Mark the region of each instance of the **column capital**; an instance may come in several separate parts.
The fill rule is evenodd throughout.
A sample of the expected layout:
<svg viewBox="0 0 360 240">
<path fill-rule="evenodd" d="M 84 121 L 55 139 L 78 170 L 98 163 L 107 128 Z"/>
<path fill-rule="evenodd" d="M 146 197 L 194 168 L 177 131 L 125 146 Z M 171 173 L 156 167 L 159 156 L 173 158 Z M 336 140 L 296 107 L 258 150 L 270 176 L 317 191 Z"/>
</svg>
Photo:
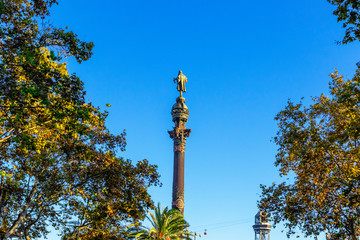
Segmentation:
<svg viewBox="0 0 360 240">
<path fill-rule="evenodd" d="M 185 151 L 185 148 L 186 138 L 189 137 L 192 130 L 190 129 L 182 128 L 178 127 L 174 127 L 172 131 L 168 131 L 168 132 L 170 136 L 174 141 L 174 151 Z"/>
</svg>

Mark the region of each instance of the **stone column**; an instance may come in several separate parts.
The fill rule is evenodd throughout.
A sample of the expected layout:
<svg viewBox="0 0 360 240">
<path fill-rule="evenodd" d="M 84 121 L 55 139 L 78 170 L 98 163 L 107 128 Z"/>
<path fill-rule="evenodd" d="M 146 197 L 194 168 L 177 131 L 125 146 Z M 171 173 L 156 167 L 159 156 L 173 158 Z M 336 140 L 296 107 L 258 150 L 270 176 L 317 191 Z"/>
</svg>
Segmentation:
<svg viewBox="0 0 360 240">
<path fill-rule="evenodd" d="M 185 104 L 185 99 L 181 96 L 176 99 L 176 103 L 173 105 L 171 113 L 173 122 L 176 124 L 172 131 L 168 131 L 170 135 L 174 142 L 173 148 L 174 152 L 174 166 L 173 179 L 172 202 L 172 209 L 178 209 L 183 215 L 184 211 L 184 179 L 185 157 L 185 146 L 186 138 L 190 136 L 191 129 L 186 129 L 185 124 L 187 121 L 189 115 L 189 111 Z"/>
</svg>

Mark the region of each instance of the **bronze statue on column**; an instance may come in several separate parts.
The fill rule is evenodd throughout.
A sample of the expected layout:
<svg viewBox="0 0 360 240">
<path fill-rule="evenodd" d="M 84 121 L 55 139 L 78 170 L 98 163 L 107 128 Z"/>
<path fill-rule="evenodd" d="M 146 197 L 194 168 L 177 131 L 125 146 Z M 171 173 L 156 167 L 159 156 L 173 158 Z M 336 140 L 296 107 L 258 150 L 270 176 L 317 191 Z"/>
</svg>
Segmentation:
<svg viewBox="0 0 360 240">
<path fill-rule="evenodd" d="M 179 71 L 177 78 L 174 78 L 174 83 L 176 80 L 177 86 L 177 90 L 180 92 L 180 96 L 176 100 L 176 102 L 173 106 L 171 111 L 172 119 L 175 124 L 172 131 L 168 131 L 170 135 L 174 142 L 174 170 L 173 179 L 172 202 L 172 209 L 178 209 L 183 215 L 184 211 L 184 185 L 185 153 L 185 146 L 186 138 L 190 136 L 191 129 L 186 129 L 185 124 L 187 121 L 189 115 L 189 111 L 185 103 L 185 98 L 182 97 L 182 92 L 186 92 L 185 83 L 188 81 L 185 75 L 183 75 L 182 71 Z"/>
</svg>

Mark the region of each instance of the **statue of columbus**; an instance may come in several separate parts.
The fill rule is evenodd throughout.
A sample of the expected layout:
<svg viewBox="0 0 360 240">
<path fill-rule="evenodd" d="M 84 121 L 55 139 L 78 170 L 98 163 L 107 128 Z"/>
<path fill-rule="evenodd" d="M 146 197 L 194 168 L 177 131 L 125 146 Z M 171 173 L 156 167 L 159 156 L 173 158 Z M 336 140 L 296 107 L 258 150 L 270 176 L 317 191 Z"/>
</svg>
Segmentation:
<svg viewBox="0 0 360 240">
<path fill-rule="evenodd" d="M 180 70 L 178 74 L 177 78 L 174 78 L 174 84 L 176 80 L 177 85 L 177 89 L 180 93 L 181 98 L 182 96 L 182 92 L 186 92 L 186 89 L 185 84 L 188 80 L 186 76 L 183 74 L 181 70 Z"/>
</svg>

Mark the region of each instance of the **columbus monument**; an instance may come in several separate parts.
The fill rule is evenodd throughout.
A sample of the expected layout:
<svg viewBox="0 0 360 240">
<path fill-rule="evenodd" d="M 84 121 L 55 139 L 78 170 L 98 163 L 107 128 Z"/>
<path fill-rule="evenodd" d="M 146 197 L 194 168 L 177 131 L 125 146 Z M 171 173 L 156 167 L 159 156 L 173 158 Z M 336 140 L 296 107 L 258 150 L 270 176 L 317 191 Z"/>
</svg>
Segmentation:
<svg viewBox="0 0 360 240">
<path fill-rule="evenodd" d="M 172 201 L 172 209 L 178 209 L 183 215 L 184 211 L 184 172 L 185 150 L 185 146 L 186 138 L 190 136 L 191 129 L 186 129 L 185 125 L 187 121 L 189 115 L 189 111 L 185 103 L 185 98 L 182 97 L 182 93 L 186 91 L 185 84 L 187 80 L 186 76 L 179 70 L 178 76 L 173 81 L 177 84 L 177 89 L 180 93 L 180 95 L 177 99 L 171 110 L 172 120 L 175 124 L 172 131 L 168 131 L 171 139 L 172 137 L 174 143 L 173 147 L 174 155 L 174 167 L 173 178 Z"/>
</svg>

